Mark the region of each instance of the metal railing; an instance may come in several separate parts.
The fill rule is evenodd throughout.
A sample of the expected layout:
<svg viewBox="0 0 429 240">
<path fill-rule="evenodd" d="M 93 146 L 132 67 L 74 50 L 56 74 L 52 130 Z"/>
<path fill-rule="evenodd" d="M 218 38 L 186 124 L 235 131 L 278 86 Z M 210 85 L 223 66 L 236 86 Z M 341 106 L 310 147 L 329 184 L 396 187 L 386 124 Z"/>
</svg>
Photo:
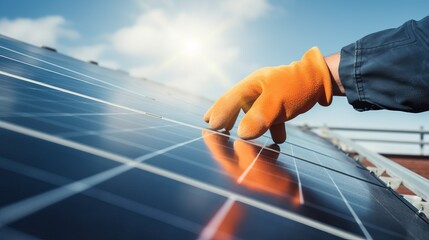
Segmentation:
<svg viewBox="0 0 429 240">
<path fill-rule="evenodd" d="M 418 145 L 420 149 L 420 155 L 424 155 L 424 149 L 425 145 L 429 145 L 429 141 L 425 141 L 425 135 L 429 134 L 429 131 L 425 131 L 423 127 L 418 130 L 385 129 L 363 128 L 339 127 L 329 127 L 330 130 L 335 131 L 342 131 L 365 132 L 369 133 L 374 132 L 386 133 L 407 134 L 419 134 L 419 140 L 412 141 L 404 140 L 381 139 L 369 138 L 351 138 L 349 139 L 358 142 L 375 142 L 380 143 L 401 144 L 405 144 Z M 309 126 L 305 125 L 304 128 L 311 129 L 321 129 L 327 126 Z"/>
</svg>

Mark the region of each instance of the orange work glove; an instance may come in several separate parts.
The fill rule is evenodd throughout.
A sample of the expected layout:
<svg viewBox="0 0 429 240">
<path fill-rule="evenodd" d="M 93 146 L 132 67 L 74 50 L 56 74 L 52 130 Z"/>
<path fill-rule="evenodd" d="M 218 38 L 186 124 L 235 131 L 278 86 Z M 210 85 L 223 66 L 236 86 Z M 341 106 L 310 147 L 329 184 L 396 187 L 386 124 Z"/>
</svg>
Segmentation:
<svg viewBox="0 0 429 240">
<path fill-rule="evenodd" d="M 281 143 L 285 141 L 286 135 L 284 122 L 293 118 L 300 114 L 305 112 L 312 108 L 317 102 L 323 106 L 329 106 L 332 100 L 332 89 L 331 76 L 322 54 L 316 46 L 305 53 L 301 60 L 285 66 L 272 67 L 268 67 L 260 69 L 251 74 L 236 85 L 214 103 L 204 116 L 204 120 L 209 123 L 211 128 L 217 130 L 222 129 L 229 130 L 233 127 L 241 108 L 246 114 L 241 121 L 238 130 L 238 135 L 244 139 L 251 139 L 262 136 L 269 128 L 274 142 Z"/>
</svg>

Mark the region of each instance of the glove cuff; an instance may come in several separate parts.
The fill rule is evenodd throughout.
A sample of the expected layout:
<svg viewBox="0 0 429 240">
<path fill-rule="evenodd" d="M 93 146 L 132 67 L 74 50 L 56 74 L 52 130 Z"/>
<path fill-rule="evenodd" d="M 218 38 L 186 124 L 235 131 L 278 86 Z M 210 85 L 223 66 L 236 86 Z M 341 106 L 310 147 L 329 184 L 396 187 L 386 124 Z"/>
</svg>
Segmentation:
<svg viewBox="0 0 429 240">
<path fill-rule="evenodd" d="M 318 47 L 312 47 L 306 52 L 302 58 L 302 61 L 310 65 L 308 69 L 312 69 L 315 83 L 320 89 L 319 94 L 318 103 L 323 106 L 328 106 L 331 104 L 333 95 L 332 90 L 332 83 L 331 74 L 322 54 Z"/>
</svg>

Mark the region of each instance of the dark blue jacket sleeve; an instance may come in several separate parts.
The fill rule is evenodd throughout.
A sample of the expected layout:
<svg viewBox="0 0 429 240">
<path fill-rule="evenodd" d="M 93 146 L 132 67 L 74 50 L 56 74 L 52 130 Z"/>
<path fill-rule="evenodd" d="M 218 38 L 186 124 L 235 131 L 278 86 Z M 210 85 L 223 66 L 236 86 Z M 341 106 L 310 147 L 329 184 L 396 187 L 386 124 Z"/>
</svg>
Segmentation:
<svg viewBox="0 0 429 240">
<path fill-rule="evenodd" d="M 410 20 L 399 27 L 394 29 L 389 29 L 371 34 L 361 39 L 354 43 L 344 47 L 341 51 L 341 57 L 339 71 L 341 81 L 345 89 L 347 98 L 350 104 L 358 111 L 385 109 L 412 112 L 420 112 L 429 110 L 429 16 L 428 16 L 419 21 Z"/>
</svg>

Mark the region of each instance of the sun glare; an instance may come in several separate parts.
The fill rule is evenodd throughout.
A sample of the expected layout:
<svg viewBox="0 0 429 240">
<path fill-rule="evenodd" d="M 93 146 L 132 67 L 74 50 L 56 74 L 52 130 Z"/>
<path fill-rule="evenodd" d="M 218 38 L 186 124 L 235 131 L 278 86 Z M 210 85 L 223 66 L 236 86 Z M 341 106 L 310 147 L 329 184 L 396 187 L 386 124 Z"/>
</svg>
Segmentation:
<svg viewBox="0 0 429 240">
<path fill-rule="evenodd" d="M 176 22 L 167 28 L 168 30 L 168 47 L 166 52 L 171 52 L 171 54 L 166 58 L 152 71 L 152 75 L 160 73 L 173 66 L 178 67 L 180 71 L 184 72 L 189 70 L 189 74 L 193 75 L 204 74 L 209 77 L 214 77 L 222 86 L 230 86 L 232 85 L 227 76 L 222 68 L 223 59 L 221 57 L 220 52 L 224 51 L 221 33 L 227 24 L 224 24 L 210 28 L 206 27 L 212 25 L 208 22 L 205 22 L 205 19 L 197 19 L 200 21 L 194 21 L 190 22 L 182 21 Z"/>
<path fill-rule="evenodd" d="M 195 57 L 203 55 L 204 47 L 202 40 L 198 38 L 194 37 L 188 37 L 190 38 L 186 38 L 184 42 L 182 47 L 183 49 L 183 54 L 189 57 Z"/>
</svg>

